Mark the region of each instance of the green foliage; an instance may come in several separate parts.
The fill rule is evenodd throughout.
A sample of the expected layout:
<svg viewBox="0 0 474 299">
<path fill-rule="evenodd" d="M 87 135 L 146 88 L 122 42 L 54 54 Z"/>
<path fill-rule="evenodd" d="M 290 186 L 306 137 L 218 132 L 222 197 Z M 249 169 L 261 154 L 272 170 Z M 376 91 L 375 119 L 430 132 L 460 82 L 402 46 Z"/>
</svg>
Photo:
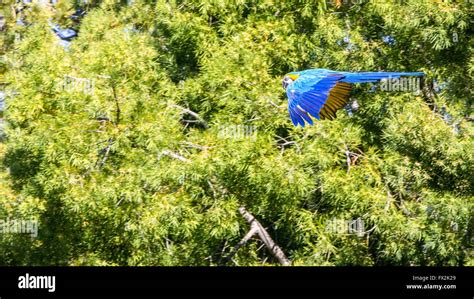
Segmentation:
<svg viewBox="0 0 474 299">
<path fill-rule="evenodd" d="M 68 17 L 80 3 L 62 1 L 55 13 L 36 7 L 26 13 L 29 27 L 11 26 L 22 39 L 7 50 L 7 139 L 0 147 L 4 168 L 0 180 L 0 218 L 39 219 L 38 238 L 17 234 L 2 234 L 0 241 L 1 264 L 14 265 L 220 265 L 250 227 L 237 211 L 243 205 L 254 214 L 295 265 L 473 265 L 472 247 L 474 183 L 471 173 L 474 168 L 472 112 L 472 76 L 474 68 L 471 18 L 468 3 L 425 1 L 366 2 L 337 6 L 325 1 L 165 1 L 135 1 L 130 7 L 118 0 L 89 3 L 87 15 L 76 25 Z M 372 93 L 364 86 L 356 87 L 352 96 L 361 106 L 351 117 L 342 109 L 335 121 L 322 121 L 303 129 L 293 127 L 286 111 L 286 99 L 280 81 L 285 72 L 316 67 L 348 71 L 425 71 L 427 87 L 432 79 L 449 83 L 445 89 L 434 95 L 379 91 Z M 236 265 L 257 265 L 278 263 L 258 240 L 251 240 L 233 257 Z M 62 26 L 73 26 L 80 31 L 68 49 L 63 49 L 46 22 L 50 16 Z M 330 221 L 357 219 L 365 224 L 361 236 L 328 230 Z M 384 43 L 382 37 L 391 34 L 396 43 Z"/>
</svg>

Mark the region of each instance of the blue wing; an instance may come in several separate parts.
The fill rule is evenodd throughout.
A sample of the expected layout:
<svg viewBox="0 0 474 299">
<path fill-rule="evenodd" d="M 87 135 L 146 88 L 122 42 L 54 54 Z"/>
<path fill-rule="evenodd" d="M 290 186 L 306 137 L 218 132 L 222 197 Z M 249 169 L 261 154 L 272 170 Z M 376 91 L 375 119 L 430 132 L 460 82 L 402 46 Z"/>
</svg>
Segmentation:
<svg viewBox="0 0 474 299">
<path fill-rule="evenodd" d="M 377 82 L 386 78 L 398 78 L 402 76 L 424 76 L 423 72 L 362 72 L 356 73 L 340 72 L 324 69 L 312 69 L 303 71 L 291 73 L 299 75 L 298 79 L 287 87 L 286 91 L 289 100 L 288 105 L 288 110 L 292 121 L 295 126 L 300 125 L 304 127 L 306 122 L 312 125 L 313 121 L 311 117 L 318 119 L 334 119 L 336 116 L 336 111 L 341 108 L 347 103 L 351 89 L 351 83 L 362 83 Z"/>
<path fill-rule="evenodd" d="M 312 125 L 313 123 L 311 116 L 317 119 L 334 119 L 336 111 L 345 105 L 351 89 L 350 84 L 342 82 L 338 82 L 346 75 L 337 73 L 331 73 L 323 77 L 319 76 L 303 76 L 299 78 L 287 88 L 287 95 L 289 100 L 288 104 L 288 108 L 291 120 L 296 127 L 298 125 L 305 126 L 305 121 Z"/>
</svg>

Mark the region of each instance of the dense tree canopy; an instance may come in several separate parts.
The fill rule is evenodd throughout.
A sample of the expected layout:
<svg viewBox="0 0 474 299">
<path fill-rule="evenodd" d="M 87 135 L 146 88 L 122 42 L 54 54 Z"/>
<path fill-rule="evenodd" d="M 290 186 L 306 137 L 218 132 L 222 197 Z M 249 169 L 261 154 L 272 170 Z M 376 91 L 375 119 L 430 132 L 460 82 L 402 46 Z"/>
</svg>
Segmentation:
<svg viewBox="0 0 474 299">
<path fill-rule="evenodd" d="M 21 234 L 2 234 L 0 238 L 0 263 L 7 265 L 275 265 L 279 263 L 257 238 L 249 240 L 227 264 L 225 258 L 248 231 L 250 226 L 237 211 L 242 205 L 258 219 L 294 265 L 474 265 L 472 246 L 474 194 L 474 127 L 472 122 L 474 58 L 472 5 L 467 1 L 368 1 L 242 0 L 124 1 L 112 0 L 80 2 L 65 0 L 53 5 L 3 3 L 6 23 L 2 41 L 6 107 L 4 115 L 7 124 L 0 148 L 3 164 L 0 179 L 0 218 L 39 220 L 38 237 Z M 319 121 L 313 127 L 295 128 L 289 119 L 281 79 L 285 73 L 308 68 L 326 68 L 344 71 L 421 71 L 426 73 L 422 92 L 383 91 L 377 86 L 356 85 L 349 106 L 339 112 L 335 121 Z M 52 31 L 48 22 L 75 29 L 79 36 L 66 45 Z M 331 228 L 333 223 L 348 223 L 358 219 L 364 228 L 356 234 Z M 86 13 L 71 18 L 78 8 Z"/>
</svg>

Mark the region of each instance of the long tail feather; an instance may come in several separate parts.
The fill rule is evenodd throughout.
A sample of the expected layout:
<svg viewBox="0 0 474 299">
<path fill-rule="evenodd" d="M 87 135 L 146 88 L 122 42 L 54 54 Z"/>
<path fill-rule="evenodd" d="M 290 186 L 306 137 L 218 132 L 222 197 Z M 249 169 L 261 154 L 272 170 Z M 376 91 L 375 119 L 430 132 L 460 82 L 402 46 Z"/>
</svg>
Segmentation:
<svg viewBox="0 0 474 299">
<path fill-rule="evenodd" d="M 376 82 L 388 78 L 398 78 L 404 76 L 424 76 L 424 72 L 362 72 L 358 73 L 351 73 L 341 80 L 342 82 L 353 83 L 363 83 Z"/>
</svg>

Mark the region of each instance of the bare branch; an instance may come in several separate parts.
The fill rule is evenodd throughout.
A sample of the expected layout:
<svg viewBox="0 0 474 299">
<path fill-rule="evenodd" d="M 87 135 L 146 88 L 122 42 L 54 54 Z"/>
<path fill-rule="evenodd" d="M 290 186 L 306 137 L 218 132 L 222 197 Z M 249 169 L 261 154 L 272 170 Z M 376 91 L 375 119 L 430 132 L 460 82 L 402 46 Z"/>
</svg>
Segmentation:
<svg viewBox="0 0 474 299">
<path fill-rule="evenodd" d="M 190 160 L 181 155 L 177 154 L 177 153 L 167 150 L 163 150 L 162 153 L 164 155 L 180 160 L 180 161 L 189 163 L 190 161 Z"/>
<path fill-rule="evenodd" d="M 201 150 L 206 150 L 212 147 L 208 146 L 205 146 L 191 143 L 191 142 L 184 141 L 179 143 L 185 146 L 185 147 L 194 148 Z"/>
<path fill-rule="evenodd" d="M 121 196 L 119 201 L 116 203 L 116 207 L 118 207 L 120 204 L 125 198 L 124 196 Z"/>
<path fill-rule="evenodd" d="M 360 155 L 361 156 L 363 154 L 359 149 L 358 151 L 362 154 L 358 154 L 350 151 L 348 146 L 346 144 L 345 147 L 345 151 L 347 166 L 347 173 L 351 172 L 350 171 L 351 165 L 355 165 L 356 162 Z"/>
<path fill-rule="evenodd" d="M 233 248 L 232 252 L 225 258 L 224 263 L 225 264 L 232 259 L 232 258 L 242 246 L 246 244 L 248 240 L 254 236 L 257 232 L 258 228 L 254 226 L 253 226 L 237 245 Z"/>
<path fill-rule="evenodd" d="M 116 117 L 115 124 L 119 124 L 120 120 L 121 112 L 117 95 L 115 85 L 112 85 L 113 97 L 115 102 L 116 108 Z"/>
<path fill-rule="evenodd" d="M 265 245 L 268 249 L 277 259 L 282 265 L 290 265 L 291 263 L 284 253 L 282 249 L 276 244 L 262 225 L 258 221 L 254 216 L 245 209 L 242 205 L 239 209 L 240 214 L 242 215 L 251 226 L 251 230 L 247 233 L 246 237 L 250 236 L 249 238 L 256 232 L 261 240 L 263 241 Z"/>
<path fill-rule="evenodd" d="M 94 119 L 101 122 L 104 121 L 110 121 L 110 119 L 106 117 L 101 117 L 103 116 L 99 117 L 97 117 Z"/>
<path fill-rule="evenodd" d="M 387 199 L 386 204 L 384 210 L 385 213 L 387 213 L 389 209 L 391 204 L 393 201 L 393 197 L 392 195 L 388 189 L 388 187 L 386 187 L 387 189 Z"/>
<path fill-rule="evenodd" d="M 271 100 L 269 100 L 269 103 L 273 106 L 279 109 L 281 108 L 283 107 L 281 107 L 275 103 Z"/>
<path fill-rule="evenodd" d="M 407 209 L 403 203 L 403 202 L 400 198 L 398 203 L 396 203 L 396 204 L 405 215 L 409 217 L 412 216 L 412 213 Z"/>
<path fill-rule="evenodd" d="M 103 167 L 108 158 L 110 151 L 111 147 L 113 144 L 113 140 L 111 137 L 108 141 L 108 145 L 102 150 L 100 151 L 105 153 L 101 161 L 98 166 L 99 169 Z"/>
<path fill-rule="evenodd" d="M 370 229 L 360 233 L 362 235 L 369 234 L 373 231 L 379 226 L 377 225 L 375 225 Z"/>
<path fill-rule="evenodd" d="M 468 117 L 465 117 L 466 120 L 470 122 L 474 122 L 474 117 L 466 116 Z"/>
<path fill-rule="evenodd" d="M 346 149 L 345 153 L 346 157 L 347 169 L 347 173 L 351 172 L 350 171 L 351 165 L 351 158 L 350 154 L 351 154 L 349 150 L 347 145 L 345 147 Z"/>
<path fill-rule="evenodd" d="M 297 142 L 293 141 L 290 141 L 283 137 L 276 135 L 276 136 L 278 139 L 278 141 L 283 141 L 283 143 L 277 143 L 277 146 L 281 147 L 281 152 L 283 152 L 285 148 L 286 145 L 295 145 L 296 149 L 297 147 L 297 152 L 300 153 L 301 151 L 301 149 Z"/>
<path fill-rule="evenodd" d="M 200 123 L 206 128 L 208 128 L 208 126 L 207 122 L 203 119 L 195 112 L 191 110 L 175 104 L 174 104 L 170 106 L 172 107 L 181 109 L 183 113 L 186 113 L 192 116 Z M 192 121 L 186 120 L 186 122 L 194 122 Z"/>
<path fill-rule="evenodd" d="M 106 131 L 96 130 L 84 130 L 86 131 L 82 131 L 84 132 L 99 133 L 103 133 Z"/>
</svg>

